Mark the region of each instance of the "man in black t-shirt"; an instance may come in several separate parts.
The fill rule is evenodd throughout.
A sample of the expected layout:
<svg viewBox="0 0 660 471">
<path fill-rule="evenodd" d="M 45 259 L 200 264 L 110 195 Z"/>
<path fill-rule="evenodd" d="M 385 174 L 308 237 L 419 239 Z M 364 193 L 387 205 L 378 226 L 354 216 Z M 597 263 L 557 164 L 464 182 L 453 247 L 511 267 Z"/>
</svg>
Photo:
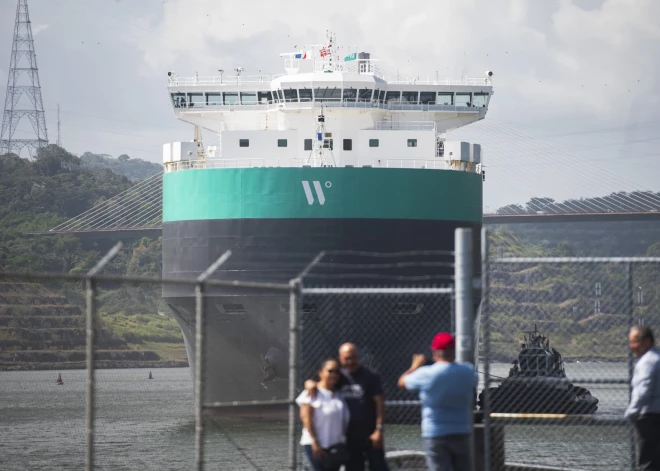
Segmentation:
<svg viewBox="0 0 660 471">
<path fill-rule="evenodd" d="M 344 343 L 339 350 L 339 359 L 342 369 L 338 387 L 350 411 L 350 419 L 347 432 L 347 446 L 350 456 L 350 461 L 346 465 L 346 471 L 365 471 L 365 462 L 369 463 L 369 471 L 389 471 L 385 459 L 383 442 L 384 403 L 380 376 L 369 368 L 360 364 L 356 346 L 351 343 Z M 316 386 L 314 381 L 309 380 L 305 382 L 305 387 L 311 394 L 315 394 Z"/>
</svg>

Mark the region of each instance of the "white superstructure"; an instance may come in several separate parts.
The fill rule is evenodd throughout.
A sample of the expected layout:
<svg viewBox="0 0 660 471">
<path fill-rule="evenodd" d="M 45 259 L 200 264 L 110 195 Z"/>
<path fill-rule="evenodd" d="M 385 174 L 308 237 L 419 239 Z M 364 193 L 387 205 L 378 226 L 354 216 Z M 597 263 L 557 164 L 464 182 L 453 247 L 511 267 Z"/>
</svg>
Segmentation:
<svg viewBox="0 0 660 471">
<path fill-rule="evenodd" d="M 186 168 L 323 165 L 340 166 L 369 166 L 450 169 L 481 172 L 481 150 L 478 144 L 444 142 L 444 132 L 484 118 L 492 95 L 492 72 L 486 72 L 482 78 L 463 78 L 457 81 L 438 79 L 403 78 L 383 71 L 369 53 L 353 53 L 340 60 L 330 35 L 327 45 L 314 47 L 311 51 L 284 54 L 286 74 L 274 76 L 247 76 L 239 67 L 235 76 L 199 77 L 180 77 L 173 73 L 169 73 L 168 88 L 174 112 L 179 119 L 218 134 L 218 144 L 198 153 L 193 151 L 197 144 L 185 143 L 165 144 L 164 156 L 167 172 Z"/>
</svg>

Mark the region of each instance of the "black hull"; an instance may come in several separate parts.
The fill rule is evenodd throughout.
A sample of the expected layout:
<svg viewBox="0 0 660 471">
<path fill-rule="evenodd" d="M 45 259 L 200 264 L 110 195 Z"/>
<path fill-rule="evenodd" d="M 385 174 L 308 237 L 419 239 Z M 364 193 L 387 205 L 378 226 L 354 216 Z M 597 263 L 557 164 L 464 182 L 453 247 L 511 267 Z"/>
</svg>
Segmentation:
<svg viewBox="0 0 660 471">
<path fill-rule="evenodd" d="M 489 389 L 489 396 L 491 413 L 551 414 L 593 414 L 597 410 L 598 399 L 594 398 L 586 389 L 575 386 L 567 382 L 561 382 L 554 385 L 542 380 L 516 380 L 507 379 L 498 387 Z M 483 390 L 479 395 L 479 406 L 483 411 Z"/>
<path fill-rule="evenodd" d="M 370 252 L 452 251 L 454 247 L 454 230 L 459 227 L 471 227 L 474 232 L 474 253 L 479 254 L 480 225 L 455 221 L 343 219 L 245 219 L 166 222 L 163 228 L 163 276 L 169 278 L 195 278 L 226 250 L 232 250 L 232 257 L 217 273 L 214 279 L 275 282 L 287 282 L 298 275 L 321 250 L 358 250 Z M 397 377 L 408 367 L 413 353 L 427 352 L 431 338 L 437 331 L 452 329 L 450 296 L 313 295 L 302 298 L 302 379 L 313 377 L 321 360 L 336 355 L 338 345 L 350 340 L 360 346 L 362 361 L 381 372 L 387 400 L 417 399 L 415 395 L 399 390 L 396 386 Z M 289 293 L 284 291 L 221 289 L 213 288 L 207 300 L 207 344 L 205 372 L 205 402 L 222 402 L 285 399 L 288 393 L 288 378 Z M 364 273 L 357 277 L 341 277 L 347 270 L 317 270 L 303 280 L 304 286 L 448 285 L 454 268 L 437 266 L 382 270 L 377 278 Z M 192 287 L 165 285 L 163 295 L 184 333 L 190 364 L 194 365 L 194 300 Z M 332 255 L 326 260 L 338 263 L 374 263 L 373 259 L 351 255 Z M 393 408 L 390 417 L 402 416 L 397 422 L 419 420 L 418 412 Z M 425 281 L 401 281 L 400 276 L 420 276 Z M 420 256 L 412 260 L 429 261 L 429 256 Z M 479 273 L 480 264 L 477 256 L 474 272 Z M 452 261 L 451 255 L 445 255 L 441 261 Z"/>
</svg>

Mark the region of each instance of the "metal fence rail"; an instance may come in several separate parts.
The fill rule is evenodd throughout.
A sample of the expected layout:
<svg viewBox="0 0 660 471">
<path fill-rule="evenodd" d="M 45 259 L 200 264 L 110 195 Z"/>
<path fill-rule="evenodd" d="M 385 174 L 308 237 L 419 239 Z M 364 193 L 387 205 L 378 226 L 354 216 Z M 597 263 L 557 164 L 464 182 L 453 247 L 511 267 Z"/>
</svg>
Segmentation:
<svg viewBox="0 0 660 471">
<path fill-rule="evenodd" d="M 107 468 L 125 463 L 97 441 L 104 438 L 108 424 L 108 375 L 98 373 L 114 353 L 102 319 L 108 319 L 103 302 L 109 295 L 146 298 L 152 311 L 170 311 L 187 339 L 194 386 L 194 453 L 187 457 L 197 469 L 304 469 L 299 442 L 301 429 L 295 400 L 307 379 L 315 379 L 321 360 L 337 356 L 338 347 L 347 341 L 357 345 L 361 363 L 380 373 L 386 406 L 386 450 L 394 464 L 421 457 L 419 397 L 397 388 L 397 378 L 406 370 L 414 353 L 424 353 L 438 330 L 456 332 L 461 361 L 474 361 L 480 373 L 478 406 L 483 412 L 483 438 L 474 456 L 487 456 L 475 469 L 499 470 L 504 462 L 544 469 L 561 467 L 606 470 L 635 469 L 631 425 L 622 417 L 629 400 L 633 361 L 627 345 L 627 332 L 633 324 L 660 325 L 660 258 L 490 258 L 486 232 L 482 234 L 481 278 L 473 276 L 468 232 L 459 232 L 454 253 L 414 253 L 415 263 L 388 260 L 391 254 L 343 253 L 318 255 L 299 278 L 287 283 L 232 282 L 213 279 L 213 274 L 232 253 L 225 253 L 197 278 L 181 280 L 104 274 L 102 270 L 121 248 L 119 243 L 87 274 L 0 273 L 5 291 L 15 284 L 43 288 L 46 298 L 59 290 L 76 298 L 51 309 L 84 313 L 75 325 L 84 325 L 84 345 L 76 355 L 85 361 L 85 440 L 84 469 Z M 422 267 L 426 275 L 407 279 L 389 272 L 386 286 L 355 285 L 359 277 L 373 277 L 377 270 L 406 270 Z M 0 291 L 7 306 L 12 295 L 27 305 L 8 309 L 38 311 L 29 299 Z M 170 286 L 180 286 L 186 297 L 163 300 L 161 289 Z M 543 355 L 520 356 L 524 330 L 526 349 Z M 257 292 L 258 306 L 242 305 Z M 19 317 L 2 325 L 27 326 Z M 336 270 L 343 270 L 353 276 L 345 282 Z"/>
<path fill-rule="evenodd" d="M 632 430 L 629 422 L 623 420 L 623 413 L 629 401 L 633 359 L 627 345 L 627 332 L 636 323 L 658 324 L 660 297 L 657 288 L 660 277 L 660 258 L 607 258 L 555 257 L 501 258 L 484 259 L 484 297 L 482 305 L 484 377 L 480 400 L 488 430 L 503 426 L 506 438 L 506 460 L 529 465 L 570 467 L 609 470 L 636 469 Z M 548 357 L 537 357 L 535 352 L 551 352 Z M 499 363 L 516 359 L 509 365 Z"/>
</svg>

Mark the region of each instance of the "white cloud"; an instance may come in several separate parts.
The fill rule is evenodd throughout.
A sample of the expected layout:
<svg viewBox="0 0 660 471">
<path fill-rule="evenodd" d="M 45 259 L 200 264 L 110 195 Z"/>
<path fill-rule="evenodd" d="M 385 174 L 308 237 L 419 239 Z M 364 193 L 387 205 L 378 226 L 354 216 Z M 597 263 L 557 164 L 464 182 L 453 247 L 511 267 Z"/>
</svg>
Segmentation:
<svg viewBox="0 0 660 471">
<path fill-rule="evenodd" d="M 134 43 L 144 56 L 144 67 L 161 72 L 175 68 L 182 75 L 215 73 L 221 63 L 226 70 L 240 64 L 251 70 L 273 68 L 272 73 L 280 73 L 277 54 L 294 46 L 323 41 L 325 29 L 337 31 L 339 43 L 358 44 L 382 60 L 381 64 L 402 74 L 451 76 L 458 77 L 466 65 L 471 75 L 481 75 L 486 69 L 495 70 L 497 98 L 493 106 L 502 117 L 521 117 L 520 103 L 527 107 L 523 114 L 531 118 L 539 114 L 559 116 L 575 112 L 576 105 L 588 116 L 613 117 L 629 104 L 631 97 L 651 93 L 651 83 L 637 82 L 640 77 L 647 79 L 658 73 L 658 51 L 660 4 L 657 0 L 604 0 L 602 5 L 586 10 L 569 0 L 538 3 L 528 0 L 486 1 L 366 0 L 360 3 L 344 0 L 329 3 L 316 0 L 291 0 L 284 4 L 272 4 L 265 10 L 261 1 L 219 2 L 213 0 L 170 0 L 164 5 L 162 19 L 135 18 L 130 24 L 131 38 L 140 38 Z"/>
<path fill-rule="evenodd" d="M 31 25 L 32 29 L 32 32 L 33 36 L 37 36 L 40 32 L 48 28 L 50 26 L 47 24 L 33 24 Z"/>
</svg>

